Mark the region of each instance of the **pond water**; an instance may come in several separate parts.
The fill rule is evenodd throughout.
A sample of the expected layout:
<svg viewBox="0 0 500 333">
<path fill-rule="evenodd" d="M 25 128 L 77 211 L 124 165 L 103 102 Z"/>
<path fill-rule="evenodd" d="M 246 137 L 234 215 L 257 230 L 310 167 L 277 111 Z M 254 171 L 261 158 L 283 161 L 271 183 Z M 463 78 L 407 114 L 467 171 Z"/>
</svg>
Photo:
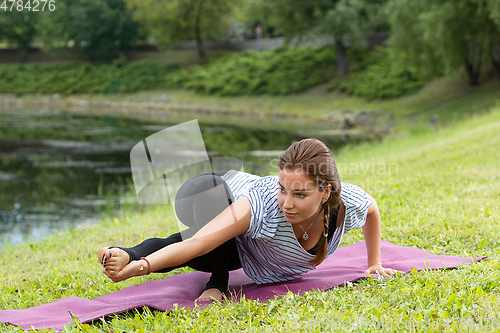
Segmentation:
<svg viewBox="0 0 500 333">
<path fill-rule="evenodd" d="M 163 129 L 179 123 L 165 121 L 161 123 L 93 115 L 84 115 L 57 111 L 49 112 L 21 110 L 0 110 L 0 248 L 7 243 L 16 244 L 26 241 L 33 241 L 59 231 L 84 224 L 99 223 L 102 215 L 120 208 L 126 198 L 129 203 L 134 203 L 134 192 L 130 163 L 130 151 L 138 142 Z M 328 124 L 299 121 L 271 129 L 265 129 L 258 126 L 240 126 L 256 121 L 249 119 L 241 119 L 231 124 L 217 124 L 199 121 L 204 143 L 210 156 L 236 157 L 244 162 L 245 171 L 260 174 L 268 172 L 271 161 L 292 142 L 308 136 L 315 131 L 328 131 Z M 336 148 L 344 142 L 337 136 L 321 138 Z M 272 119 L 265 120 L 272 123 Z"/>
</svg>

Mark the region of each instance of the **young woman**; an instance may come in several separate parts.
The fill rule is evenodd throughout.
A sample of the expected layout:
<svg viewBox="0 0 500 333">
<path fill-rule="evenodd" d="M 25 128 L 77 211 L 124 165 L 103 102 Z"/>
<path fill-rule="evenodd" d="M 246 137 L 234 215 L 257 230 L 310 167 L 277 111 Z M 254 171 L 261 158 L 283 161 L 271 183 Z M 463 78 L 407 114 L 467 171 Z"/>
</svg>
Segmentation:
<svg viewBox="0 0 500 333">
<path fill-rule="evenodd" d="M 379 210 L 374 199 L 357 186 L 341 183 L 334 159 L 328 147 L 318 139 L 306 139 L 292 144 L 278 159 L 279 176 L 260 177 L 246 173 L 233 171 L 210 173 L 194 177 L 182 185 L 176 197 L 175 207 L 178 218 L 191 228 L 164 239 L 156 238 L 148 239 L 133 248 L 102 247 L 97 256 L 104 267 L 103 272 L 114 282 L 154 272 L 166 272 L 179 267 L 188 266 L 198 270 L 212 273 L 203 293 L 197 300 L 204 301 L 214 299 L 221 300 L 223 292 L 227 291 L 229 271 L 243 267 L 246 274 L 257 284 L 294 280 L 313 269 L 338 248 L 343 234 L 354 228 L 362 228 L 367 248 L 368 260 L 366 274 L 377 273 L 384 275 L 394 275 L 396 270 L 382 267 L 380 246 L 381 232 Z"/>
</svg>

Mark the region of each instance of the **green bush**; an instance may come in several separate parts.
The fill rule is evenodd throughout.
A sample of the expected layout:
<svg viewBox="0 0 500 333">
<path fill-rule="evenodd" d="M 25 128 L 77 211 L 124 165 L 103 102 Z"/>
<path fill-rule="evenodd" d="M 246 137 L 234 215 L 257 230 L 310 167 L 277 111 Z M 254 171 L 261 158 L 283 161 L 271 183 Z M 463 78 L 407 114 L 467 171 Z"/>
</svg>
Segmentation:
<svg viewBox="0 0 500 333">
<path fill-rule="evenodd" d="M 93 93 L 128 92 L 157 88 L 163 85 L 168 74 L 179 69 L 179 65 L 175 64 L 160 66 L 153 63 L 140 61 L 128 64 L 122 59 L 117 59 L 111 64 L 104 64 L 96 65 L 79 62 L 64 64 L 36 64 L 14 65 L 0 65 L 0 93 L 9 93 L 18 95 L 29 94 L 45 94 L 60 93 L 64 95 L 83 93 Z"/>
<path fill-rule="evenodd" d="M 335 68 L 335 58 L 334 51 L 330 45 L 320 47 L 288 48 L 280 48 L 269 51 L 255 51 L 240 53 L 227 54 L 205 64 L 183 69 L 168 76 L 166 87 L 171 88 L 183 88 L 192 89 L 201 94 L 213 94 L 222 96 L 255 94 L 265 94 L 282 95 L 302 92 L 321 83 L 327 82 L 333 75 Z"/>
<path fill-rule="evenodd" d="M 353 72 L 341 80 L 335 81 L 331 84 L 331 89 L 337 89 L 352 95 L 363 97 L 369 100 L 394 98 L 412 93 L 424 86 L 431 78 L 413 64 L 411 60 L 400 53 L 396 53 L 390 49 L 381 47 L 376 50 L 377 54 L 365 60 L 366 67 L 362 66 L 359 70 Z"/>
<path fill-rule="evenodd" d="M 123 59 L 117 59 L 111 64 L 96 65 L 78 62 L 66 64 L 48 64 L 0 65 L 0 93 L 10 93 L 18 95 L 39 93 L 44 94 L 60 93 L 64 95 L 83 93 L 96 93 L 127 92 L 159 88 L 181 88 L 192 89 L 199 93 L 222 95 L 268 94 L 281 95 L 301 92 L 331 79 L 335 69 L 335 55 L 330 45 L 320 47 L 290 48 L 280 48 L 270 51 L 256 51 L 241 53 L 222 53 L 210 58 L 206 63 L 182 69 L 176 64 L 161 66 L 144 61 L 127 64 Z"/>
</svg>

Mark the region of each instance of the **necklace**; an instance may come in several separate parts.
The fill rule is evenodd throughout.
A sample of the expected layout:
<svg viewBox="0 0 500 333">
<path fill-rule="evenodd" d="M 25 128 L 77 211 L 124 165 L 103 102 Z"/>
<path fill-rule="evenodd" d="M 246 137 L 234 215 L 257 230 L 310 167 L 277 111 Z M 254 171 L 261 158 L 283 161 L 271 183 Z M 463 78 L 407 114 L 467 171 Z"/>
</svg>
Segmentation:
<svg viewBox="0 0 500 333">
<path fill-rule="evenodd" d="M 298 224 L 300 228 L 301 228 L 304 233 L 302 236 L 303 239 L 306 240 L 309 238 L 309 234 L 308 236 L 307 232 L 314 223 L 315 222 L 317 218 L 315 218 L 308 228 L 306 229 L 308 230 L 304 230 L 300 224 L 299 222 Z"/>
</svg>

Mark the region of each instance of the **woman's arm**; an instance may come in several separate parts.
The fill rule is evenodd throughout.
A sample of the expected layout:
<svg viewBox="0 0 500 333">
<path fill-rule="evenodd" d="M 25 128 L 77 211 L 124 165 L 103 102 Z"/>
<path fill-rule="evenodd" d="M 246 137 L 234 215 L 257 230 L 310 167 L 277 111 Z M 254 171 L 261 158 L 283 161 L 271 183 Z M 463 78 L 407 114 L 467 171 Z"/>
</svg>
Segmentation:
<svg viewBox="0 0 500 333">
<path fill-rule="evenodd" d="M 365 271 L 367 274 L 378 273 L 385 276 L 395 274 L 397 271 L 393 269 L 382 267 L 381 252 L 381 224 L 380 211 L 374 198 L 368 195 L 373 204 L 368 209 L 367 216 L 365 224 L 362 228 L 367 249 L 368 263 L 368 269 Z"/>
<path fill-rule="evenodd" d="M 245 232 L 249 229 L 251 214 L 251 208 L 247 197 L 243 197 L 237 200 L 201 229 L 192 237 L 181 242 L 172 244 L 157 251 L 146 257 L 150 265 L 150 272 L 159 270 L 163 268 L 170 267 L 182 264 L 196 257 L 200 256 L 209 252 L 225 242 Z M 148 270 L 144 269 L 140 270 L 144 265 L 144 261 L 132 261 L 119 272 L 116 276 L 115 280 L 122 280 L 133 276 L 137 276 L 147 274 Z"/>
</svg>

